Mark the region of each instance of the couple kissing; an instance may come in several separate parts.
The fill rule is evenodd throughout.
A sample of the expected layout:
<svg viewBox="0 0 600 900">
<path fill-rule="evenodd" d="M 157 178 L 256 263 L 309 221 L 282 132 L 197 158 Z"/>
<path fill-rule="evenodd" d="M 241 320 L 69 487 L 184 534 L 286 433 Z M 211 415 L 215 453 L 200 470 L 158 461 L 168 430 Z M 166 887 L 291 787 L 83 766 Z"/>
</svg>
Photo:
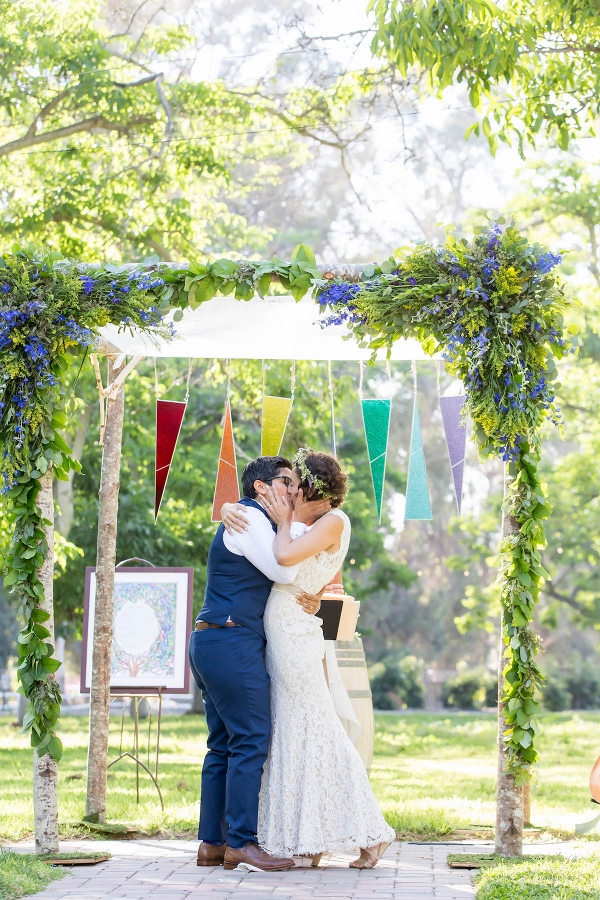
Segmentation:
<svg viewBox="0 0 600 900">
<path fill-rule="evenodd" d="M 347 477 L 333 455 L 300 449 L 292 463 L 284 457 L 260 457 L 247 464 L 242 475 L 243 497 L 239 504 L 224 504 L 221 523 L 209 550 L 205 599 L 190 640 L 189 663 L 204 700 L 208 730 L 207 751 L 202 771 L 198 865 L 276 872 L 299 865 L 318 865 L 323 852 L 360 852 L 351 867 L 372 869 L 395 836 L 379 809 L 362 762 L 336 712 L 323 669 L 325 646 L 318 611 L 322 589 L 338 577 L 350 543 L 351 523 L 341 508 L 347 492 Z"/>
</svg>

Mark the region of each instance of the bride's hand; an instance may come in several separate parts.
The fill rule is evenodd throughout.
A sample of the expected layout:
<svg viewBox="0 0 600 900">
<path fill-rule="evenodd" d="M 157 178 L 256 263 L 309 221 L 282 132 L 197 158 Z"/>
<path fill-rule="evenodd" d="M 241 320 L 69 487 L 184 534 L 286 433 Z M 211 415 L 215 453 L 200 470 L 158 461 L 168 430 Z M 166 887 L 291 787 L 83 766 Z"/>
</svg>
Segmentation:
<svg viewBox="0 0 600 900">
<path fill-rule="evenodd" d="M 312 501 L 304 499 L 303 491 L 300 487 L 295 499 L 295 507 L 294 516 L 295 520 L 307 525 L 312 524 L 332 509 L 329 499 Z"/>
<path fill-rule="evenodd" d="M 235 532 L 242 533 L 248 529 L 249 521 L 246 514 L 247 509 L 244 505 L 237 503 L 224 503 L 221 508 L 221 519 L 224 526 L 230 535 Z"/>
<path fill-rule="evenodd" d="M 280 495 L 271 485 L 267 485 L 264 500 L 265 509 L 273 522 L 278 525 L 282 524 L 287 521 L 291 522 L 293 513 L 293 509 L 287 495 Z"/>
</svg>

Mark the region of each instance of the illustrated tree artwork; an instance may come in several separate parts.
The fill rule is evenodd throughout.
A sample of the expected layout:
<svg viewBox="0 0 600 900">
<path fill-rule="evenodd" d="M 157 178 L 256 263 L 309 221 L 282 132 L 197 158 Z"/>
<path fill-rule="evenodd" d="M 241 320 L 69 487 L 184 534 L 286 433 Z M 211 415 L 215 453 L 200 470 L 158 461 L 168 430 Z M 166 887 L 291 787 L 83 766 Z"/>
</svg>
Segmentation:
<svg viewBox="0 0 600 900">
<path fill-rule="evenodd" d="M 3 583 L 14 593 L 26 625 L 20 635 L 19 687 L 30 701 L 25 723 L 38 758 L 60 759 L 62 748 L 57 732 L 61 696 L 54 675 L 60 664 L 54 658 L 40 573 L 48 556 L 47 519 L 37 501 L 48 471 L 63 479 L 76 464 L 58 431 L 64 424 L 67 399 L 61 379 L 70 352 L 80 353 L 95 345 L 99 329 L 109 322 L 168 337 L 173 327 L 161 318 L 172 309 L 177 324 L 184 311 L 220 294 L 244 300 L 267 293 L 274 281 L 298 300 L 311 289 L 321 308 L 330 312 L 325 324 L 347 324 L 358 344 L 371 350 L 390 349 L 399 338 L 417 338 L 429 354 L 442 351 L 450 372 L 462 380 L 480 454 L 498 456 L 507 463 L 509 480 L 499 576 L 505 649 L 500 717 L 503 773 L 518 785 L 526 783 L 538 755 L 535 747 L 539 640 L 532 626 L 534 608 L 546 573 L 539 554 L 545 544 L 543 520 L 552 512 L 538 477 L 542 429 L 547 419 L 560 425 L 552 384 L 557 374 L 554 360 L 576 350 L 576 326 L 564 327 L 563 315 L 568 303 L 553 270 L 561 258 L 530 242 L 511 224 L 501 223 L 478 229 L 472 242 L 449 236 L 443 248 L 423 244 L 397 253 L 379 265 L 363 266 L 356 283 L 324 278 L 310 249 L 299 244 L 291 262 L 222 259 L 175 268 L 152 259 L 138 266 L 83 266 L 28 247 L 16 247 L 0 260 L 0 455 L 2 488 L 14 529 Z"/>
</svg>

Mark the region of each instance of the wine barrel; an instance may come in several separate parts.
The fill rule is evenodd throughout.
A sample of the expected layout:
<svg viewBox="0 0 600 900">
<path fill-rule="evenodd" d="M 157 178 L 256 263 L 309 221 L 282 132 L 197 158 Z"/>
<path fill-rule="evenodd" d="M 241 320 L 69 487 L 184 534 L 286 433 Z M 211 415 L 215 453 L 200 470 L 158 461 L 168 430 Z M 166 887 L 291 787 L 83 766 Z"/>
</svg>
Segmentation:
<svg viewBox="0 0 600 900">
<path fill-rule="evenodd" d="M 342 679 L 363 730 L 355 744 L 367 771 L 371 768 L 374 746 L 374 719 L 372 697 L 363 645 L 360 637 L 353 640 L 347 641 L 334 641 L 337 662 Z"/>
</svg>

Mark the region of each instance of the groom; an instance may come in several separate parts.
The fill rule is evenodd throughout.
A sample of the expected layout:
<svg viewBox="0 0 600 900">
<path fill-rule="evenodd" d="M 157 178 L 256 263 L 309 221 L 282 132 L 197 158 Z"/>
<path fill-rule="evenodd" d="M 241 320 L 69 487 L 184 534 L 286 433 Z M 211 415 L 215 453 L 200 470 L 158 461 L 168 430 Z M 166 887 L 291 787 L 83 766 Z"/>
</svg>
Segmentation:
<svg viewBox="0 0 600 900">
<path fill-rule="evenodd" d="M 198 862 L 200 866 L 224 865 L 227 870 L 239 865 L 250 870 L 278 871 L 294 867 L 293 859 L 271 857 L 257 845 L 258 800 L 264 763 L 268 752 L 271 726 L 269 680 L 264 661 L 265 641 L 263 615 L 273 582 L 292 584 L 300 566 L 285 567 L 278 564 L 272 550 L 276 529 L 262 504 L 269 484 L 281 495 L 287 495 L 292 481 L 291 462 L 284 457 L 258 457 L 246 466 L 242 475 L 243 499 L 239 502 L 247 508 L 248 528 L 242 533 L 229 534 L 221 524 L 209 549 L 205 600 L 190 639 L 189 656 L 192 672 L 203 697 L 209 734 L 202 775 Z M 320 597 L 304 593 L 299 599 L 306 612 L 315 613 L 320 605 Z M 292 525 L 294 537 L 304 532 L 307 524 L 297 522 Z"/>
</svg>

